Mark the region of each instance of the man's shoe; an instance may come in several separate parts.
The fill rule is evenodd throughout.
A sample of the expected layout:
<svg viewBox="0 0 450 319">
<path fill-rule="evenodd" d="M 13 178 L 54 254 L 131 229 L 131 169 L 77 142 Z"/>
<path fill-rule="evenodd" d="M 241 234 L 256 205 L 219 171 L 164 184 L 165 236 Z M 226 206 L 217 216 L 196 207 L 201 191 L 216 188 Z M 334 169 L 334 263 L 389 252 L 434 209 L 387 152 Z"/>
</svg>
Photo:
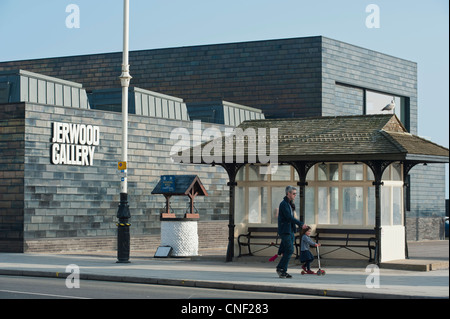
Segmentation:
<svg viewBox="0 0 450 319">
<path fill-rule="evenodd" d="M 278 277 L 279 275 L 281 279 L 281 275 L 284 271 L 282 269 L 276 268 L 276 273 L 277 271 Z"/>
<path fill-rule="evenodd" d="M 292 278 L 292 276 L 286 272 L 284 272 L 278 275 L 280 276 L 278 277 L 283 278 Z"/>
</svg>

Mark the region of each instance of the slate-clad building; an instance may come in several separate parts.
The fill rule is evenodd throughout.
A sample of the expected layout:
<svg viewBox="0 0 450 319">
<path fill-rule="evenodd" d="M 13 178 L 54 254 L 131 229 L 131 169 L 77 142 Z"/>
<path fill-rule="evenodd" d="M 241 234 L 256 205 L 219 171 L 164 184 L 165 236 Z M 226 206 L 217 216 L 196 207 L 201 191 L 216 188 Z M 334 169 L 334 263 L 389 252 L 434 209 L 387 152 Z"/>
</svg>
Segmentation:
<svg viewBox="0 0 450 319">
<path fill-rule="evenodd" d="M 222 168 L 199 165 L 178 165 L 170 162 L 170 151 L 175 142 L 169 138 L 174 128 L 186 128 L 194 137 L 196 119 L 202 119 L 201 129 L 213 126 L 223 130 L 238 126 L 243 120 L 379 114 L 384 106 L 394 100 L 396 106 L 394 110 L 405 129 L 418 136 L 417 63 L 320 36 L 311 37 L 135 51 L 130 52 L 130 73 L 132 77 L 130 92 L 130 107 L 129 183 L 133 243 L 143 242 L 142 246 L 158 243 L 159 213 L 163 200 L 149 195 L 162 174 L 197 173 L 211 196 L 198 202 L 205 233 L 219 234 L 219 246 L 227 242 L 228 188 L 226 184 L 227 175 Z M 122 52 L 7 62 L 0 62 L 0 182 L 0 250 L 27 251 L 113 248 L 115 243 L 115 213 L 117 208 L 119 183 L 116 166 L 120 156 L 120 93 L 119 76 L 121 72 Z M 408 235 L 411 240 L 440 238 L 445 207 L 445 173 L 443 164 L 418 165 L 409 172 L 409 187 L 406 193 Z M 65 123 L 60 129 L 100 131 L 99 145 L 78 144 L 72 149 L 88 158 L 88 152 L 94 150 L 93 165 L 52 165 L 53 130 L 55 123 Z M 211 245 L 213 236 L 199 236 Z M 59 147 L 71 153 L 72 147 Z"/>
</svg>

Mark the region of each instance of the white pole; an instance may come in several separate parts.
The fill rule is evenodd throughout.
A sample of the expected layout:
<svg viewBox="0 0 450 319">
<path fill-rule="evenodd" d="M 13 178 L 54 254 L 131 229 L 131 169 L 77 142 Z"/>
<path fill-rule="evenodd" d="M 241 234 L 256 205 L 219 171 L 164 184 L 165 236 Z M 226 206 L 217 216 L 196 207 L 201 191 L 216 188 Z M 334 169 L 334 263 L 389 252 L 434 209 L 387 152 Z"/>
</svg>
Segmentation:
<svg viewBox="0 0 450 319">
<path fill-rule="evenodd" d="M 123 32 L 123 52 L 122 73 L 120 77 L 122 89 L 122 161 L 127 163 L 127 159 L 128 131 L 128 90 L 131 78 L 132 78 L 129 73 L 129 61 L 128 57 L 129 45 L 129 0 L 124 0 L 124 9 Z M 127 191 L 127 169 L 124 173 L 121 180 L 121 188 L 120 192 L 126 195 Z"/>
<path fill-rule="evenodd" d="M 129 71 L 128 51 L 129 29 L 129 0 L 124 0 L 123 45 L 123 51 L 122 74 L 121 73 L 120 78 L 122 89 L 122 162 L 127 163 L 128 125 L 128 90 L 131 78 Z M 131 216 L 129 210 L 127 188 L 127 169 L 123 169 L 124 173 L 121 178 L 120 195 L 120 201 L 117 216 L 119 218 L 117 243 L 118 263 L 129 263 L 130 243 L 130 233 L 128 220 Z"/>
</svg>

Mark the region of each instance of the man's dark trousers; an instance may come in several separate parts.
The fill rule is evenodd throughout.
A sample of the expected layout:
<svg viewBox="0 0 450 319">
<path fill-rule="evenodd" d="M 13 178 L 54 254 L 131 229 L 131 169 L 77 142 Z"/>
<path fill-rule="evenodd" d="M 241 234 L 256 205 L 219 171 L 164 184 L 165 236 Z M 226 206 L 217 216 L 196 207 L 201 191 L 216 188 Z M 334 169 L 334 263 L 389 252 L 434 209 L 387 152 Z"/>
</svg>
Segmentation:
<svg viewBox="0 0 450 319">
<path fill-rule="evenodd" d="M 294 244 L 295 234 L 291 233 L 291 234 L 287 233 L 285 234 L 281 234 L 280 236 L 281 240 L 281 244 L 279 245 L 284 248 L 282 254 L 283 252 L 283 255 L 280 261 L 277 266 L 277 269 L 283 272 L 286 272 L 288 268 L 288 264 L 292 255 L 294 252 Z"/>
<path fill-rule="evenodd" d="M 277 267 L 277 272 L 286 273 L 288 266 L 289 261 L 294 251 L 294 244 L 296 225 L 302 228 L 303 223 L 293 217 L 292 207 L 291 207 L 289 198 L 287 195 L 280 204 L 279 208 L 278 221 L 278 233 L 281 238 L 281 247 L 284 247 L 278 251 L 282 250 L 283 256 L 280 261 Z"/>
</svg>

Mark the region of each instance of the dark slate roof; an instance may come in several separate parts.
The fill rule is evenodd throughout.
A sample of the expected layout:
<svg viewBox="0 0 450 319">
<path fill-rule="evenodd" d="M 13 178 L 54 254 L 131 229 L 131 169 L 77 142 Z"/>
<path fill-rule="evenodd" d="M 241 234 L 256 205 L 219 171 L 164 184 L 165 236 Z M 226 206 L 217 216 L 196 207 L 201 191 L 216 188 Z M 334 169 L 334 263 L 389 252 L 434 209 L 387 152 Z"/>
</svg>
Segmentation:
<svg viewBox="0 0 450 319">
<path fill-rule="evenodd" d="M 449 153 L 448 149 L 409 133 L 395 115 L 375 115 L 347 116 L 289 119 L 273 119 L 249 121 L 244 122 L 239 126 L 245 133 L 247 129 L 254 129 L 256 134 L 261 129 L 266 129 L 266 139 L 272 142 L 278 137 L 278 155 L 279 163 L 304 160 L 309 161 L 346 161 L 369 160 L 392 160 L 396 161 L 413 159 L 431 162 L 448 162 Z M 253 154 L 254 145 L 257 153 L 258 133 L 256 139 L 249 139 L 244 135 L 244 158 L 247 163 L 247 155 Z M 270 128 L 278 128 L 278 136 L 271 135 Z M 236 138 L 234 138 L 234 149 L 236 153 Z M 269 147 L 266 154 L 269 155 Z M 225 147 L 226 142 L 222 141 Z M 238 140 L 243 141 L 242 137 Z"/>
<path fill-rule="evenodd" d="M 152 192 L 152 194 L 178 195 L 186 195 L 194 189 L 194 193 L 198 192 L 197 196 L 208 196 L 208 195 L 198 176 L 196 175 L 175 175 L 175 186 L 173 192 L 163 192 L 162 188 L 163 184 L 163 180 L 160 180 Z"/>
</svg>

